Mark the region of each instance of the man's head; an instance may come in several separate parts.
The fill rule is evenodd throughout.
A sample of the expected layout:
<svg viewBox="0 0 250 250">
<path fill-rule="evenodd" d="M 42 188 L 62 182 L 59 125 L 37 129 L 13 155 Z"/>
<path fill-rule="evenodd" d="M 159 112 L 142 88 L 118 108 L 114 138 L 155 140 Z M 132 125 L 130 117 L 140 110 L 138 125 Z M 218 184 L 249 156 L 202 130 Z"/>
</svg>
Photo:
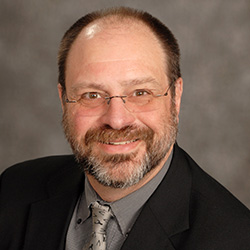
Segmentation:
<svg viewBox="0 0 250 250">
<path fill-rule="evenodd" d="M 134 9 L 123 7 L 118 8 L 113 8 L 105 10 L 93 12 L 82 17 L 69 28 L 65 34 L 61 42 L 59 51 L 58 56 L 58 64 L 59 72 L 58 81 L 64 89 L 65 87 L 66 61 L 71 47 L 74 42 L 83 29 L 88 26 L 97 22 L 98 20 L 104 22 L 106 21 L 112 25 L 112 19 L 114 25 L 118 20 L 126 23 L 128 20 L 133 23 L 136 22 L 140 22 L 147 26 L 154 34 L 158 40 L 166 56 L 166 73 L 171 84 L 181 77 L 180 62 L 180 53 L 179 46 L 176 39 L 170 30 L 160 21 L 148 13 Z M 94 28 L 89 30 L 90 34 L 95 31 L 95 26 L 92 27 Z M 174 93 L 174 85 L 171 89 L 173 95 Z"/>
<path fill-rule="evenodd" d="M 94 178 L 103 185 L 118 188 L 124 188 L 136 184 L 154 169 L 163 165 L 176 138 L 179 111 L 182 88 L 182 81 L 180 77 L 178 44 L 170 31 L 156 19 L 148 14 L 125 8 L 92 13 L 80 19 L 66 33 L 62 41 L 59 53 L 59 92 L 64 113 L 63 122 L 65 133 L 79 162 L 89 177 Z"/>
</svg>

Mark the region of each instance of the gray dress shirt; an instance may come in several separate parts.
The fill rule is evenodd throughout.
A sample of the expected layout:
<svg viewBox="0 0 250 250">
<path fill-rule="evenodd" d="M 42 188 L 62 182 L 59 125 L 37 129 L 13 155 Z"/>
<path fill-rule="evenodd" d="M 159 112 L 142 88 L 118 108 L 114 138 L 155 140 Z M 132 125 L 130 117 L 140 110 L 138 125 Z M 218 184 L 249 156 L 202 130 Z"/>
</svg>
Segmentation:
<svg viewBox="0 0 250 250">
<path fill-rule="evenodd" d="M 143 206 L 161 182 L 168 170 L 172 157 L 172 152 L 162 168 L 156 176 L 142 187 L 134 192 L 123 198 L 114 202 L 110 203 L 103 201 L 94 190 L 86 178 L 85 183 L 85 188 L 75 208 L 68 231 L 66 241 L 66 250 L 82 250 L 83 248 L 90 240 L 92 229 L 92 220 L 90 210 L 89 208 L 92 202 L 98 201 L 102 204 L 107 204 L 111 207 L 113 215 L 110 220 L 107 227 L 107 250 L 119 250 L 126 239 Z"/>
</svg>

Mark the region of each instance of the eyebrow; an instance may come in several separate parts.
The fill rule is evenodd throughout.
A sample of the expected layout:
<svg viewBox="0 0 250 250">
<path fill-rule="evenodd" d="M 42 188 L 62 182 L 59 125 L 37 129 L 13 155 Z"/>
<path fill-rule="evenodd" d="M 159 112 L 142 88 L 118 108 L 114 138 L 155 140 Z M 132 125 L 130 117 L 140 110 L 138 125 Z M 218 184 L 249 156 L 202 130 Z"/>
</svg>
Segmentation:
<svg viewBox="0 0 250 250">
<path fill-rule="evenodd" d="M 148 83 L 153 84 L 159 86 L 160 86 L 160 83 L 155 79 L 151 77 L 148 77 L 144 78 L 140 78 L 129 80 L 123 81 L 119 83 L 123 86 L 135 86 L 144 84 Z"/>
<path fill-rule="evenodd" d="M 154 78 L 150 77 L 146 77 L 144 78 L 140 78 L 132 79 L 124 81 L 119 82 L 120 85 L 124 87 L 131 86 L 136 86 L 146 84 L 151 84 L 155 85 L 159 87 L 161 86 L 159 82 Z M 106 87 L 107 86 L 103 83 L 87 82 L 80 82 L 82 83 L 78 83 L 71 87 L 70 86 L 70 91 L 75 92 L 76 92 L 84 88 L 91 88 L 105 91 Z"/>
<path fill-rule="evenodd" d="M 78 83 L 71 87 L 70 88 L 71 91 L 76 92 L 79 90 L 80 90 L 84 88 L 88 88 L 99 89 L 101 90 L 105 88 L 105 85 L 103 84 L 91 82 L 80 82 L 82 83 Z"/>
</svg>

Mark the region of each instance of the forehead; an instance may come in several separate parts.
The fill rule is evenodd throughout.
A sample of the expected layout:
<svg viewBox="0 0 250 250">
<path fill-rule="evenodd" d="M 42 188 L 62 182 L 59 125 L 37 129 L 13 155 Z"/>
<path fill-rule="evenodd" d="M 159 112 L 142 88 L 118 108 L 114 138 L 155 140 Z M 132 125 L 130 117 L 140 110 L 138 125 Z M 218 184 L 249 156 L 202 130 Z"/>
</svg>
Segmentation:
<svg viewBox="0 0 250 250">
<path fill-rule="evenodd" d="M 74 42 L 69 53 L 66 64 L 66 83 L 73 80 L 71 76 L 77 77 L 77 75 L 90 74 L 91 70 L 94 74 L 99 73 L 103 73 L 108 71 L 113 72 L 114 77 L 114 70 L 119 71 L 119 76 L 125 75 L 129 72 L 137 70 L 140 71 L 147 71 L 147 69 L 159 71 L 158 70 L 166 72 L 166 57 L 160 43 L 152 31 L 146 25 L 139 22 L 135 22 L 130 20 L 126 22 L 119 22 L 116 20 L 112 20 L 108 22 L 98 21 L 91 24 L 84 28 Z M 127 79 L 118 79 L 121 81 Z"/>
</svg>

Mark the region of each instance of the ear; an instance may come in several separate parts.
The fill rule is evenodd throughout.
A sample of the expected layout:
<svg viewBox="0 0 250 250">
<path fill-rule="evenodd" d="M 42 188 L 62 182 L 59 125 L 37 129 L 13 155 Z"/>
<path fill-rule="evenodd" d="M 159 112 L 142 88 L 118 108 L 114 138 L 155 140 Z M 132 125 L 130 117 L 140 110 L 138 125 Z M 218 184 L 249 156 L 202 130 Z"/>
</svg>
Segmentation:
<svg viewBox="0 0 250 250">
<path fill-rule="evenodd" d="M 181 101 L 182 94 L 183 90 L 183 80 L 181 77 L 177 79 L 175 83 L 175 99 L 176 109 L 178 116 L 179 116 Z"/>
<path fill-rule="evenodd" d="M 60 100 L 62 109 L 64 112 L 64 107 L 63 92 L 63 88 L 61 84 L 59 82 L 57 86 L 57 87 Z"/>
</svg>

